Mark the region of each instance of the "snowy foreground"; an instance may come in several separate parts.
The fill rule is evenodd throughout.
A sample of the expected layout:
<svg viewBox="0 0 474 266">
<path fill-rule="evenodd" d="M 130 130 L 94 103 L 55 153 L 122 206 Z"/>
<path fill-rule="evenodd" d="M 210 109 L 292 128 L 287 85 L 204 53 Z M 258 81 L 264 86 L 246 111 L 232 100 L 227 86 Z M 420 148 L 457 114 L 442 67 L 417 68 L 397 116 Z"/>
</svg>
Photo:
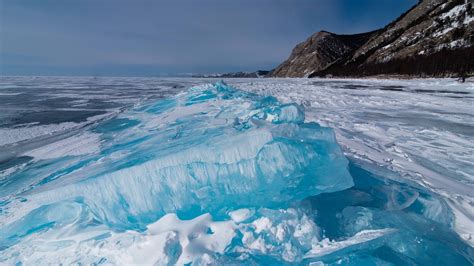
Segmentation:
<svg viewBox="0 0 474 266">
<path fill-rule="evenodd" d="M 305 79 L 229 79 L 227 84 L 206 79 L 78 78 L 57 77 L 43 78 L 4 77 L 0 79 L 0 264 L 94 263 L 99 264 L 238 264 L 387 265 L 414 264 L 437 265 L 472 265 L 474 261 L 474 88 L 472 83 L 461 84 L 448 80 L 327 80 Z"/>
</svg>

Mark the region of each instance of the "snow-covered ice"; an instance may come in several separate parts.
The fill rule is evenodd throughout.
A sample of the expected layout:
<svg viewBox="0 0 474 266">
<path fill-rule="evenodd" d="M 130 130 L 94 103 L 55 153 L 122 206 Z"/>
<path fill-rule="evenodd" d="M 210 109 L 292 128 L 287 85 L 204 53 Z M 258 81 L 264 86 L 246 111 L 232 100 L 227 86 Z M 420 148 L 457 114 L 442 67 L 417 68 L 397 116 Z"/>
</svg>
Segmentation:
<svg viewBox="0 0 474 266">
<path fill-rule="evenodd" d="M 441 80 L 229 79 L 227 84 L 206 79 L 76 78 L 59 77 L 39 78 L 5 77 L 0 82 L 0 230 L 0 263 L 67 264 L 231 264 L 392 264 L 446 264 L 471 265 L 474 261 L 474 116 L 473 112 L 474 90 L 472 83 L 460 84 L 451 80 Z M 38 103 L 19 104 L 26 98 L 38 98 Z"/>
<path fill-rule="evenodd" d="M 463 238 L 474 246 L 474 101 L 474 82 L 461 84 L 454 80 L 423 79 L 419 80 L 316 80 L 278 79 L 271 82 L 266 80 L 261 82 L 257 81 L 247 82 L 243 80 L 236 82 L 237 86 L 257 93 L 274 95 L 284 102 L 297 102 L 305 106 L 307 121 L 315 121 L 336 131 L 338 142 L 343 146 L 347 156 L 371 166 L 381 166 L 400 174 L 393 178 L 404 181 L 413 181 L 443 196 L 456 214 L 456 227 Z"/>
</svg>

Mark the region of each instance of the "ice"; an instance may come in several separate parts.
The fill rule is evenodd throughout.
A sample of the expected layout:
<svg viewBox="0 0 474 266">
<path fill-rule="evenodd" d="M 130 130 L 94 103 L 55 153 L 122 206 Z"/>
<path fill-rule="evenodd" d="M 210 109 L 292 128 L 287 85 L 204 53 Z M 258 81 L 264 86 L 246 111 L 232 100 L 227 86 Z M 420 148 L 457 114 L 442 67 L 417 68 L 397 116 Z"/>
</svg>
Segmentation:
<svg viewBox="0 0 474 266">
<path fill-rule="evenodd" d="M 30 176 L 45 177 L 32 186 L 19 190 L 22 198 L 7 197 L 16 204 L 15 208 L 3 208 L 8 214 L 0 231 L 5 238 L 1 245 L 9 246 L 17 242 L 14 236 L 39 227 L 48 228 L 75 220 L 79 212 L 65 212 L 60 216 L 55 216 L 54 212 L 62 210 L 65 203 L 80 204 L 80 209 L 91 213 L 98 222 L 119 230 L 141 230 L 167 213 L 177 213 L 185 217 L 194 217 L 205 212 L 217 213 L 227 207 L 285 207 L 288 203 L 314 195 L 342 190 L 354 185 L 347 169 L 348 162 L 337 144 L 332 129 L 320 127 L 317 123 L 304 123 L 304 114 L 301 107 L 293 104 L 282 105 L 272 97 L 264 97 L 236 90 L 223 83 L 195 87 L 172 98 L 147 105 L 140 105 L 110 120 L 98 124 L 82 135 L 62 140 L 27 153 L 35 158 L 42 167 L 30 167 L 9 177 L 17 183 Z"/>
<path fill-rule="evenodd" d="M 101 221 L 118 226 L 144 226 L 168 212 L 184 212 L 189 213 L 220 209 L 225 206 L 276 206 L 295 199 L 302 199 L 310 195 L 341 190 L 352 186 L 352 179 L 347 171 L 347 161 L 335 141 L 332 131 L 313 123 L 303 124 L 302 111 L 293 105 L 280 106 L 272 97 L 261 97 L 238 91 L 219 83 L 212 86 L 193 88 L 189 92 L 177 95 L 170 106 L 165 102 L 139 107 L 129 113 L 125 113 L 116 118 L 124 126 L 121 131 L 114 129 L 114 120 L 98 127 L 103 139 L 111 142 L 104 142 L 100 159 L 92 157 L 75 162 L 71 169 L 67 169 L 61 173 L 60 188 L 52 180 L 27 197 L 33 204 L 51 204 L 68 199 L 72 200 L 80 198 L 97 213 Z M 141 121 L 131 127 L 125 121 Z"/>
<path fill-rule="evenodd" d="M 52 134 L 70 129 L 79 126 L 75 123 L 69 122 L 65 122 L 65 123 L 50 125 L 31 126 L 12 128 L 6 128 L 0 129 L 0 146 L 17 143 L 18 142 L 27 140 L 43 136 Z"/>
<path fill-rule="evenodd" d="M 0 155 L 8 159 L 0 164 L 0 264 L 91 264 L 162 265 L 166 264 L 219 265 L 251 264 L 270 265 L 294 264 L 303 265 L 428 265 L 439 264 L 473 265 L 474 249 L 469 244 L 473 236 L 472 177 L 472 85 L 440 80 L 401 81 L 391 80 L 245 79 L 228 80 L 239 90 L 220 82 L 209 85 L 209 80 L 141 79 L 108 78 L 96 81 L 85 78 L 42 78 L 38 80 L 55 88 L 47 94 L 69 96 L 69 103 L 79 101 L 82 109 L 94 101 L 94 94 L 80 96 L 79 89 L 63 89 L 68 87 L 86 89 L 97 85 L 97 99 L 105 100 L 107 94 L 113 94 L 113 103 L 132 101 L 133 105 L 115 106 L 102 115 L 84 118 L 79 127 L 51 133 L 49 138 L 37 137 L 5 145 Z M 147 94 L 162 93 L 146 87 L 181 87 L 187 84 L 200 84 L 188 90 L 177 89 L 172 96 L 160 100 L 133 98 L 143 92 L 135 89 L 121 96 L 122 88 L 142 87 Z M 10 88 L 30 81 L 20 78 L 11 78 Z"/>
<path fill-rule="evenodd" d="M 252 215 L 252 211 L 248 209 L 243 208 L 235 211 L 230 212 L 229 215 L 233 221 L 234 220 L 236 222 L 241 222 L 246 220 Z"/>
<path fill-rule="evenodd" d="M 237 87 L 264 95 L 276 95 L 280 101 L 300 103 L 305 106 L 306 121 L 315 121 L 322 125 L 334 128 L 338 140 L 348 157 L 372 169 L 378 165 L 400 174 L 387 176 L 406 182 L 415 182 L 444 198 L 456 215 L 454 223 L 457 231 L 470 245 L 474 246 L 474 155 L 474 114 L 472 109 L 474 88 L 472 81 L 463 84 L 449 79 L 392 80 L 374 79 L 313 79 L 309 80 L 293 79 L 275 79 L 262 81 L 237 80 L 233 82 Z"/>
<path fill-rule="evenodd" d="M 51 144 L 40 147 L 32 150 L 25 153 L 24 156 L 29 156 L 34 158 L 37 160 L 60 158 L 67 156 L 76 156 L 97 153 L 100 151 L 100 134 L 90 133 L 85 133 L 85 134 L 74 136 L 61 140 L 55 142 Z"/>
<path fill-rule="evenodd" d="M 433 257 L 436 257 L 438 263 L 446 265 L 449 264 L 465 264 L 466 262 L 457 255 L 446 248 L 446 244 L 437 243 L 431 240 L 435 234 L 443 234 L 444 229 L 435 224 L 429 226 L 424 220 L 418 219 L 413 220 L 407 223 L 408 216 L 383 213 L 373 209 L 360 207 L 347 207 L 342 213 L 343 220 L 348 232 L 356 233 L 365 230 L 373 230 L 377 228 L 387 228 L 396 227 L 400 228 L 401 232 L 390 236 L 390 240 L 384 244 L 390 248 L 396 253 L 405 255 L 408 258 L 416 258 L 419 263 L 424 264 L 429 264 Z M 444 242 L 452 246 L 457 240 L 453 238 L 446 238 Z M 417 236 L 419 231 L 423 232 L 424 238 Z M 466 249 L 466 255 L 469 256 L 470 250 Z M 438 252 L 442 252 L 443 256 L 439 256 Z"/>
<path fill-rule="evenodd" d="M 352 252 L 354 248 L 361 249 L 367 249 L 367 246 L 363 247 L 354 247 L 361 244 L 364 245 L 372 245 L 372 249 L 374 245 L 381 246 L 380 240 L 377 244 L 371 242 L 376 242 L 373 240 L 378 240 L 382 237 L 386 235 L 390 235 L 393 231 L 392 229 L 383 229 L 381 230 L 363 230 L 355 234 L 354 236 L 342 241 L 338 242 L 334 241 L 334 242 L 329 241 L 326 239 L 317 245 L 314 246 L 305 256 L 305 258 L 316 258 L 321 259 L 328 255 L 333 256 L 335 252 L 343 253 L 344 255 L 343 249 L 351 249 Z"/>
</svg>

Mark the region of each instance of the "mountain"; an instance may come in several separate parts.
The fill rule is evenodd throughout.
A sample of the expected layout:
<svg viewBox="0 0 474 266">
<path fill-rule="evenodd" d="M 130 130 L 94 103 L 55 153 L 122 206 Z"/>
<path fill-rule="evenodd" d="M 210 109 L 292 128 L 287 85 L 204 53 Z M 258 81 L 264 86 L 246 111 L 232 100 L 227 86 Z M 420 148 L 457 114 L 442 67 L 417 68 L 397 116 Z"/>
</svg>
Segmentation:
<svg viewBox="0 0 474 266">
<path fill-rule="evenodd" d="M 304 42 L 297 45 L 294 49 L 288 60 L 277 67 L 271 76 L 282 77 L 350 76 L 363 76 L 385 74 L 395 74 L 425 76 L 443 76 L 474 73 L 474 20 L 471 0 L 423 0 L 382 29 L 369 33 L 350 35 L 339 35 L 323 31 L 315 34 Z"/>
<path fill-rule="evenodd" d="M 270 72 L 271 71 L 261 70 L 257 70 L 259 71 L 251 72 L 236 72 L 220 74 L 216 74 L 198 75 L 194 75 L 191 77 L 202 78 L 259 78 L 267 76 Z"/>
<path fill-rule="evenodd" d="M 307 76 L 313 72 L 325 69 L 329 65 L 346 54 L 360 47 L 369 40 L 370 37 L 377 33 L 377 31 L 366 33 L 351 35 L 340 35 L 325 31 L 321 31 L 314 34 L 305 41 L 297 45 L 293 50 L 289 58 L 275 69 L 271 75 L 275 77 L 302 77 Z"/>
</svg>

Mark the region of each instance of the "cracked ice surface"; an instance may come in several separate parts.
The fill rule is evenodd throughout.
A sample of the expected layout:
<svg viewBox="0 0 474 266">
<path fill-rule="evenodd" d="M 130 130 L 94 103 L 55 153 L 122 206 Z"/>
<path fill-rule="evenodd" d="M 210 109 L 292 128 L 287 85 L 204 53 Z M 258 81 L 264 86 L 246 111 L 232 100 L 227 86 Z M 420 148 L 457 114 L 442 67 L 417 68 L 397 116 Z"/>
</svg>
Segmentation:
<svg viewBox="0 0 474 266">
<path fill-rule="evenodd" d="M 460 235 L 474 246 L 474 86 L 473 81 L 461 84 L 453 80 L 441 79 L 401 80 L 353 80 L 349 79 L 337 80 L 319 80 L 277 79 L 272 81 L 257 81 L 248 82 L 244 80 L 235 81 L 238 87 L 265 95 L 276 95 L 282 102 L 295 102 L 303 104 L 306 109 L 306 119 L 335 129 L 338 141 L 343 147 L 347 155 L 367 165 L 378 165 L 399 173 L 398 179 L 416 182 L 443 196 L 456 214 L 456 227 Z"/>
<path fill-rule="evenodd" d="M 0 262 L 11 264 L 22 262 L 38 264 L 58 263 L 113 264 L 266 264 L 356 265 L 367 264 L 443 264 L 472 265 L 474 250 L 469 244 L 472 239 L 472 136 L 472 85 L 440 80 L 403 81 L 371 80 L 233 79 L 228 81 L 235 89 L 222 83 L 209 84 L 209 79 L 75 78 L 56 77 L 36 79 L 13 77 L 0 81 L 0 146 Z M 342 150 L 335 141 L 333 130 L 319 125 L 332 126 Z M 38 99 L 39 104 L 23 100 Z"/>
</svg>

